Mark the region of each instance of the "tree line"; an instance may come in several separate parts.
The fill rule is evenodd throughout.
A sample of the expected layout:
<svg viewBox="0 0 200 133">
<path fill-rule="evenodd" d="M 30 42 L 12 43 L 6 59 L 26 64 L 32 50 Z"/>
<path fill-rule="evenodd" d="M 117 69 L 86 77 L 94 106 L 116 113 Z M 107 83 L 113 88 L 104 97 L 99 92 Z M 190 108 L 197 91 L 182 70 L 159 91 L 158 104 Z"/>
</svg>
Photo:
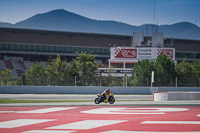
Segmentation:
<svg viewBox="0 0 200 133">
<path fill-rule="evenodd" d="M 0 72 L 1 78 L 1 85 L 26 85 L 47 86 L 45 85 L 54 86 L 74 86 L 74 78 L 76 75 L 78 83 L 76 84 L 86 85 L 90 85 L 94 84 L 94 83 L 95 70 L 97 70 L 97 66 L 95 61 L 95 57 L 90 54 L 82 52 L 77 56 L 77 57 L 70 62 L 68 62 L 65 60 L 61 60 L 60 54 L 59 56 L 58 54 L 56 58 L 52 58 L 50 57 L 48 62 L 46 66 L 44 66 L 38 62 L 33 62 L 31 63 L 31 67 L 24 72 L 17 80 L 18 81 L 11 81 L 10 69 L 1 70 Z"/>
<path fill-rule="evenodd" d="M 159 55 L 155 61 L 149 60 L 144 60 L 137 62 L 134 66 L 132 70 L 132 75 L 131 84 L 134 85 L 138 86 L 146 84 L 147 80 L 151 83 L 151 73 L 153 70 L 155 74 L 154 78 L 155 80 L 153 84 L 155 85 L 153 86 L 175 86 L 177 83 L 178 85 L 177 86 L 200 86 L 200 60 L 191 62 L 186 62 L 188 61 L 184 60 L 180 62 L 175 64 L 176 63 L 165 55 Z"/>
<path fill-rule="evenodd" d="M 46 85 L 53 86 L 73 86 L 77 85 L 86 86 L 100 86 L 98 85 L 107 86 L 125 86 L 125 81 L 127 86 L 150 86 L 151 82 L 151 74 L 153 70 L 155 74 L 154 78 L 155 80 L 153 84 L 155 86 L 175 86 L 178 82 L 178 86 L 200 86 L 200 60 L 192 62 L 188 62 L 184 60 L 176 64 L 176 63 L 165 55 L 160 55 L 155 61 L 149 60 L 142 60 L 137 62 L 132 69 L 132 76 L 130 77 L 125 76 L 121 78 L 118 78 L 110 75 L 107 77 L 102 77 L 101 74 L 97 74 L 97 70 L 100 65 L 95 62 L 95 57 L 89 53 L 82 52 L 78 54 L 79 55 L 70 62 L 65 61 L 67 60 L 61 60 L 61 58 L 58 54 L 56 58 L 50 58 L 46 66 L 36 62 L 31 63 L 31 67 L 24 72 L 16 81 L 12 81 L 10 73 L 12 71 L 8 69 L 0 70 L 1 80 L 1 85 L 29 85 L 48 86 Z"/>
</svg>

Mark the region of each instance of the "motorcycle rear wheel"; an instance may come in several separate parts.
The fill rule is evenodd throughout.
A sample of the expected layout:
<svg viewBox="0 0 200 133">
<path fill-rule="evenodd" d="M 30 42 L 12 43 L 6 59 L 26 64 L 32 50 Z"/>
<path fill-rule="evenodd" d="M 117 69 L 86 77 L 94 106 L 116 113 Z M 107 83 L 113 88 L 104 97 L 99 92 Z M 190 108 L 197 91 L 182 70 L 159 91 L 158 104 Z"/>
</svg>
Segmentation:
<svg viewBox="0 0 200 133">
<path fill-rule="evenodd" d="M 94 104 L 100 104 L 101 100 L 100 98 L 96 98 L 94 102 L 96 103 Z"/>
</svg>

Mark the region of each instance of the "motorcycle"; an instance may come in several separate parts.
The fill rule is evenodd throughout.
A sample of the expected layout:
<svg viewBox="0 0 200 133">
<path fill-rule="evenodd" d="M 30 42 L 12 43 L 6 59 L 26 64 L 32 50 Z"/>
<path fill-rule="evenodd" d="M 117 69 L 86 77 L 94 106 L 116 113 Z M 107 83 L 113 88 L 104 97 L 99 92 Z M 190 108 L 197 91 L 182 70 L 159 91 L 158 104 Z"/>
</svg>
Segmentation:
<svg viewBox="0 0 200 133">
<path fill-rule="evenodd" d="M 106 103 L 110 102 L 108 103 L 113 104 L 115 101 L 114 94 L 112 93 L 108 94 L 110 95 L 106 95 L 106 99 L 103 99 L 103 96 L 101 94 L 97 94 L 97 97 L 94 102 L 96 103 L 94 104 L 100 104 L 102 102 Z"/>
</svg>

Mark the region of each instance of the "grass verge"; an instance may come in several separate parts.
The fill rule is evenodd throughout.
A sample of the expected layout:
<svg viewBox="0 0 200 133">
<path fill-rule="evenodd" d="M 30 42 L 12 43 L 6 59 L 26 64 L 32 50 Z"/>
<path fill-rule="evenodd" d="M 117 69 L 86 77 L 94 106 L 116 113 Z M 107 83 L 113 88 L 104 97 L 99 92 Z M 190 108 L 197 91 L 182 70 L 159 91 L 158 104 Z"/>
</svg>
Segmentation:
<svg viewBox="0 0 200 133">
<path fill-rule="evenodd" d="M 54 103 L 69 102 L 94 102 L 94 100 L 20 100 L 6 99 L 0 99 L 0 104 L 4 104 L 15 103 Z M 119 102 L 127 102 L 142 101 L 153 101 L 151 100 L 116 100 Z"/>
<path fill-rule="evenodd" d="M 60 102 L 58 103 L 63 102 L 93 102 L 93 100 L 20 100 L 6 99 L 0 99 L 0 104 L 4 104 L 15 103 L 57 103 Z"/>
</svg>

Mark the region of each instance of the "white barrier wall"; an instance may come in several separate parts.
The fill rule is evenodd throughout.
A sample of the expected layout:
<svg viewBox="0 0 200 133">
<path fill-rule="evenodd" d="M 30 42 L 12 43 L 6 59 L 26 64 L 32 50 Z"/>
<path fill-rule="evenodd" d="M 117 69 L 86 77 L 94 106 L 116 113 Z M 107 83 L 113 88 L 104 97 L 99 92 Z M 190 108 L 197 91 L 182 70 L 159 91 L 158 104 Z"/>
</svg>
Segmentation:
<svg viewBox="0 0 200 133">
<path fill-rule="evenodd" d="M 116 94 L 150 94 L 150 88 L 148 87 L 107 87 L 89 86 L 76 86 L 78 87 L 72 86 L 0 86 L 0 93 L 7 94 L 45 94 L 98 94 L 103 92 L 106 88 L 110 88 L 113 93 Z"/>
<path fill-rule="evenodd" d="M 200 100 L 200 92 L 154 92 L 153 95 L 154 101 L 172 101 L 187 100 Z"/>
<path fill-rule="evenodd" d="M 93 86 L 52 86 L 0 86 L 0 93 L 3 94 L 97 94 L 103 92 L 107 87 Z M 196 91 L 200 92 L 200 87 L 108 87 L 109 88 L 116 94 L 151 94 L 156 91 Z"/>
</svg>

